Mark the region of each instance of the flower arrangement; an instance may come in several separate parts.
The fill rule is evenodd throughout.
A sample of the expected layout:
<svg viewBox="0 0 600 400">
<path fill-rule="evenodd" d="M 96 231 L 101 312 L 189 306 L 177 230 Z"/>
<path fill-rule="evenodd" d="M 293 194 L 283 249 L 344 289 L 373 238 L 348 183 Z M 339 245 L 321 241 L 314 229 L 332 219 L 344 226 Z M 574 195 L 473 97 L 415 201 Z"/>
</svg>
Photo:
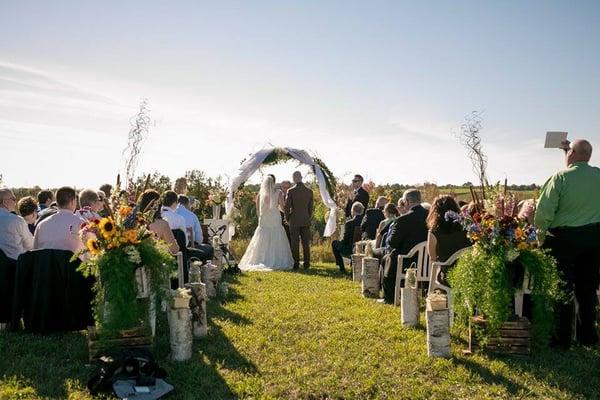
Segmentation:
<svg viewBox="0 0 600 400">
<path fill-rule="evenodd" d="M 215 206 L 222 205 L 226 198 L 227 194 L 226 192 L 218 188 L 213 188 L 209 193 L 208 198 L 208 202 L 209 206 Z"/>
<path fill-rule="evenodd" d="M 461 256 L 455 267 L 450 270 L 448 279 L 453 290 L 454 305 L 458 319 L 466 324 L 475 313 L 484 315 L 487 321 L 486 332 L 477 332 L 482 342 L 495 333 L 512 315 L 512 302 L 515 292 L 515 287 L 520 288 L 522 284 L 521 268 L 530 277 L 532 301 L 532 336 L 536 345 L 542 347 L 547 345 L 552 327 L 553 303 L 559 299 L 558 284 L 559 280 L 555 261 L 546 251 L 539 248 L 536 227 L 517 217 L 515 208 L 516 202 L 514 196 L 496 191 L 491 199 L 479 204 L 470 212 L 447 212 L 444 219 L 460 224 L 473 244 L 472 248 Z"/>
<path fill-rule="evenodd" d="M 492 213 L 485 210 L 477 211 L 470 213 L 466 211 L 459 213 L 452 211 L 445 212 L 445 221 L 452 221 L 460 224 L 466 232 L 469 239 L 474 243 L 489 251 L 504 250 L 508 261 L 514 261 L 518 256 L 520 251 L 537 247 L 538 239 L 536 227 L 514 216 L 514 205 L 509 208 L 494 207 Z M 514 204 L 514 197 L 510 196 L 507 203 Z"/>
<path fill-rule="evenodd" d="M 151 216 L 156 210 L 157 204 L 145 213 L 130 207 L 124 199 L 113 198 L 113 205 L 104 202 L 109 215 L 105 218 L 89 220 L 81 226 L 80 235 L 86 249 L 74 255 L 83 259 L 79 269 L 85 276 L 93 276 L 97 279 L 94 288 L 95 296 L 94 303 L 95 319 L 101 331 L 109 336 L 118 331 L 143 325 L 146 320 L 147 307 L 137 300 L 138 291 L 135 276 L 136 269 L 143 267 L 149 277 L 151 291 L 160 299 L 168 296 L 168 286 L 171 273 L 174 271 L 175 261 L 168 251 L 167 245 L 156 239 L 147 226 L 152 220 Z"/>
</svg>

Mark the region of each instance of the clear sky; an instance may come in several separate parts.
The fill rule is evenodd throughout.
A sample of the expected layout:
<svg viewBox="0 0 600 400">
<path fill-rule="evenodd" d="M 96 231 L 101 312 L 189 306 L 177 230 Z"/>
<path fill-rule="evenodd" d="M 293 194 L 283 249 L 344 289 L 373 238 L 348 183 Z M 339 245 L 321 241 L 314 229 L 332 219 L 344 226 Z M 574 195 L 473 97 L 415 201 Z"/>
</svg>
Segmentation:
<svg viewBox="0 0 600 400">
<path fill-rule="evenodd" d="M 453 134 L 471 110 L 484 110 L 483 144 L 489 158 L 489 178 L 517 183 L 541 183 L 563 163 L 560 151 L 542 149 L 546 130 L 567 130 L 571 138 L 586 137 L 600 150 L 600 2 L 596 1 L 301 1 L 52 1 L 0 0 L 0 171 L 7 186 L 94 186 L 114 180 L 127 139 L 130 119 L 141 97 L 148 97 L 156 123 L 144 145 L 139 173 L 158 170 L 174 178 L 191 169 L 200 169 L 211 175 L 233 175 L 242 159 L 267 144 L 303 148 L 319 155 L 335 174 L 347 181 L 355 171 L 378 183 L 461 183 L 475 180 L 465 153 Z M 291 164 L 277 173 L 291 173 Z"/>
</svg>

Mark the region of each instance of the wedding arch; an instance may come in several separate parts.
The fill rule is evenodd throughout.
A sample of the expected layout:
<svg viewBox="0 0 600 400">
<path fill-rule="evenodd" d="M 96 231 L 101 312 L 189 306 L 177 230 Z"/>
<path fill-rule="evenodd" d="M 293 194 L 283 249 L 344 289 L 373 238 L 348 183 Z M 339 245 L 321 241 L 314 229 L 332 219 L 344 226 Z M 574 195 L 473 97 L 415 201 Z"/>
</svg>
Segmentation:
<svg viewBox="0 0 600 400">
<path fill-rule="evenodd" d="M 329 169 L 319 158 L 309 155 L 306 151 L 287 147 L 270 147 L 264 148 L 253 154 L 241 164 L 237 174 L 232 180 L 227 192 L 227 196 L 225 205 L 226 211 L 226 215 L 231 216 L 234 211 L 234 196 L 239 187 L 243 184 L 263 165 L 272 165 L 291 160 L 296 160 L 311 167 L 318 183 L 320 195 L 323 202 L 329 209 L 329 213 L 327 219 L 323 235 L 330 238 L 336 230 L 336 214 L 337 206 L 332 197 L 335 190 L 335 178 Z M 236 232 L 233 224 L 230 225 L 230 236 Z"/>
</svg>

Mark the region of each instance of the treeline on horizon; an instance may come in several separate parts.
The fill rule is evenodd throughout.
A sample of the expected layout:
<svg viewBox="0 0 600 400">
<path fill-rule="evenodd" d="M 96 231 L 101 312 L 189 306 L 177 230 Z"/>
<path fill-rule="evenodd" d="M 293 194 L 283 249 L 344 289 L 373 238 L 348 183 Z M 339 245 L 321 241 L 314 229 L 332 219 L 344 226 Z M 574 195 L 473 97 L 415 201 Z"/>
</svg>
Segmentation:
<svg viewBox="0 0 600 400">
<path fill-rule="evenodd" d="M 378 185 L 373 182 L 366 182 L 364 186 L 370 192 L 370 206 L 373 206 L 378 196 L 385 196 L 392 202 L 396 203 L 406 189 L 416 187 L 422 191 L 424 201 L 431 202 L 438 194 L 451 194 L 459 200 L 470 201 L 470 186 L 479 189 L 470 182 L 466 182 L 462 185 L 438 185 L 428 182 L 414 185 L 406 184 L 388 184 Z M 227 182 L 222 176 L 210 177 L 200 170 L 191 170 L 184 174 L 187 181 L 187 193 L 193 200 L 193 211 L 201 218 L 212 218 L 212 208 L 208 201 L 209 193 L 217 191 L 225 192 L 227 188 Z M 255 207 L 255 196 L 259 189 L 260 184 L 249 184 L 242 186 L 235 194 L 235 204 L 238 212 L 234 219 L 237 225 L 237 238 L 245 238 L 250 237 L 257 224 L 257 217 Z M 157 171 L 150 174 L 143 174 L 130 184 L 129 191 L 137 198 L 144 188 L 156 190 L 160 193 L 173 189 L 174 179 Z M 329 211 L 320 200 L 317 183 L 314 179 L 307 179 L 307 183 L 315 193 L 315 211 L 313 222 L 312 231 L 316 236 L 323 232 L 327 215 Z M 515 193 L 519 199 L 535 197 L 539 186 L 535 184 L 523 185 L 514 185 L 507 185 L 507 190 Z M 347 184 L 339 183 L 333 196 L 340 207 L 338 218 L 342 224 L 344 218 L 343 211 L 350 188 Z M 18 199 L 27 196 L 36 197 L 38 192 L 43 189 L 52 190 L 57 188 L 46 188 L 35 186 L 30 188 L 13 188 L 15 195 Z M 75 189 L 87 189 L 88 187 L 79 187 Z M 114 182 L 105 182 L 111 184 L 115 186 Z"/>
</svg>

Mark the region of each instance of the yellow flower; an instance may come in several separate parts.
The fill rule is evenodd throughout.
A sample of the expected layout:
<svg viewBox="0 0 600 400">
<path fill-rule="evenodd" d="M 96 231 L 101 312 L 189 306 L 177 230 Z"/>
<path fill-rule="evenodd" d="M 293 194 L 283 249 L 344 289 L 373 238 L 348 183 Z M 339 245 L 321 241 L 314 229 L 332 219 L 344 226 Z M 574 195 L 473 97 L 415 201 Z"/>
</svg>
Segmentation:
<svg viewBox="0 0 600 400">
<path fill-rule="evenodd" d="M 104 237 L 104 238 L 108 239 L 112 237 L 114 234 L 116 230 L 115 224 L 111 218 L 103 218 L 100 222 L 99 227 L 100 231 Z"/>
<path fill-rule="evenodd" d="M 127 217 L 132 211 L 132 208 L 129 206 L 127 206 L 123 205 L 125 206 L 121 206 L 118 211 L 119 215 L 123 218 Z"/>
<path fill-rule="evenodd" d="M 89 251 L 94 255 L 98 254 L 100 251 L 98 244 L 96 240 L 96 239 L 91 238 L 86 242 L 86 246 Z"/>
<path fill-rule="evenodd" d="M 526 250 L 528 248 L 528 244 L 525 242 L 519 242 L 517 246 L 518 250 Z"/>
</svg>

